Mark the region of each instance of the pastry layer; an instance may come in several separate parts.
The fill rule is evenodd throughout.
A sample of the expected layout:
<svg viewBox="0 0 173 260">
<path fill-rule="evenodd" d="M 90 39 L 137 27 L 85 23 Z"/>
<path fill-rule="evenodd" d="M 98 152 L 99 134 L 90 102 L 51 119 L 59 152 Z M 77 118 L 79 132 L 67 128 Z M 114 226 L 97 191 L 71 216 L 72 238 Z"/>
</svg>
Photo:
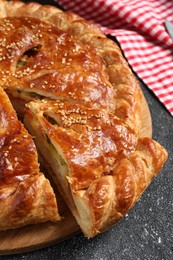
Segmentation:
<svg viewBox="0 0 173 260">
<path fill-rule="evenodd" d="M 27 131 L 18 119 L 14 110 L 5 92 L 0 87 L 0 230 L 12 229 L 29 224 L 44 222 L 49 220 L 54 221 L 60 220 L 56 200 L 53 189 L 51 187 L 49 182 L 39 170 L 37 154 L 36 148 L 31 136 L 29 135 Z"/>
</svg>

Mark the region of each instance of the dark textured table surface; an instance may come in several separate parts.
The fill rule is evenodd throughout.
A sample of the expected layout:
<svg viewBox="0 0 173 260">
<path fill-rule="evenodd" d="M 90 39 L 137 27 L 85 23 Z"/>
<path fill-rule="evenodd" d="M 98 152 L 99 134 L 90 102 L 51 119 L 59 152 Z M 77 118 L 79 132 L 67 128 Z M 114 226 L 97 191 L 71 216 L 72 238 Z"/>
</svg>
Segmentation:
<svg viewBox="0 0 173 260">
<path fill-rule="evenodd" d="M 167 150 L 169 154 L 169 158 L 166 164 L 158 176 L 154 180 L 145 192 L 139 201 L 123 220 L 109 230 L 92 239 L 88 240 L 81 234 L 75 236 L 65 241 L 46 248 L 31 252 L 22 254 L 7 256 L 1 256 L 0 259 L 9 260 L 55 260 L 70 260 L 74 259 L 79 260 L 106 260 L 110 259 L 121 260 L 169 260 L 173 259 L 173 173 L 173 118 L 166 110 L 148 88 L 141 83 L 142 88 L 149 106 L 152 115 L 153 133 L 153 138 L 163 145 Z"/>
</svg>

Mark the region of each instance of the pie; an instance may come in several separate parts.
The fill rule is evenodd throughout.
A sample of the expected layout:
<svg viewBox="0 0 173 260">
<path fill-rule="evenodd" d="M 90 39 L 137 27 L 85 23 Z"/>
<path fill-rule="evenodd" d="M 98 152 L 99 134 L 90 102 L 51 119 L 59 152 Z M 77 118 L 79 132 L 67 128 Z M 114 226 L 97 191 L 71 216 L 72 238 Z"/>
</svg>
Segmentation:
<svg viewBox="0 0 173 260">
<path fill-rule="evenodd" d="M 34 138 L 41 162 L 47 167 L 48 173 L 76 219 L 86 237 L 92 237 L 110 227 L 124 216 L 133 206 L 153 179 L 159 172 L 167 159 L 167 152 L 160 144 L 148 137 L 140 138 L 142 93 L 138 83 L 123 57 L 119 48 L 113 41 L 109 39 L 94 25 L 86 21 L 82 18 L 70 12 L 64 12 L 52 6 L 43 6 L 36 3 L 8 2 L 0 0 L 0 85 L 6 92 L 19 116 L 23 121 L 25 126 Z M 41 195 L 39 186 L 36 191 Z"/>
</svg>

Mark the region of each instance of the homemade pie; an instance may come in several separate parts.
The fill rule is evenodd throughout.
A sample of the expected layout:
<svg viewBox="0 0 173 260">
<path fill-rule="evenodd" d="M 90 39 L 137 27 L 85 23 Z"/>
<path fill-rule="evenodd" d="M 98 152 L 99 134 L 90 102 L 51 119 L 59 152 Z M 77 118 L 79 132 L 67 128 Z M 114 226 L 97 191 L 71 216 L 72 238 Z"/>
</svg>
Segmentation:
<svg viewBox="0 0 173 260">
<path fill-rule="evenodd" d="M 97 27 L 71 12 L 64 12 L 52 6 L 45 6 L 35 3 L 26 4 L 18 1 L 7 2 L 0 0 L 0 85 L 7 93 L 20 118 L 24 118 L 24 124 L 34 139 L 41 160 L 46 166 L 50 177 L 54 182 L 76 219 L 81 229 L 87 237 L 91 237 L 108 228 L 122 218 L 141 196 L 151 181 L 159 173 L 167 158 L 167 151 L 155 141 L 148 137 L 140 138 L 142 93 L 140 88 L 128 65 L 123 57 L 119 48 L 112 40 L 105 37 Z M 25 218 L 24 213 L 18 216 L 21 220 Z M 36 194 L 42 194 L 38 186 Z M 49 199 L 48 205 L 53 203 L 54 199 Z M 46 209 L 52 214 L 51 209 Z M 6 223 L 6 229 L 10 228 Z"/>
</svg>

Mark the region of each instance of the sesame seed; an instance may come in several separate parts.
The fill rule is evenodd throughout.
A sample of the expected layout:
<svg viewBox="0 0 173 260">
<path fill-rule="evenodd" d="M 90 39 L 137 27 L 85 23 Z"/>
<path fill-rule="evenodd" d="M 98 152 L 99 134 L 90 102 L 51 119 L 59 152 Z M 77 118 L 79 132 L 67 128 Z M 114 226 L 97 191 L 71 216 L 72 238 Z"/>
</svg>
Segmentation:
<svg viewBox="0 0 173 260">
<path fill-rule="evenodd" d="M 63 57 L 61 62 L 63 63 L 61 64 L 65 64 L 66 63 L 66 59 L 67 58 Z"/>
<path fill-rule="evenodd" d="M 33 88 L 34 87 L 34 83 L 30 83 L 30 88 Z"/>
<path fill-rule="evenodd" d="M 7 157 L 8 155 L 7 151 L 6 153 L 5 151 L 4 156 Z"/>
</svg>

